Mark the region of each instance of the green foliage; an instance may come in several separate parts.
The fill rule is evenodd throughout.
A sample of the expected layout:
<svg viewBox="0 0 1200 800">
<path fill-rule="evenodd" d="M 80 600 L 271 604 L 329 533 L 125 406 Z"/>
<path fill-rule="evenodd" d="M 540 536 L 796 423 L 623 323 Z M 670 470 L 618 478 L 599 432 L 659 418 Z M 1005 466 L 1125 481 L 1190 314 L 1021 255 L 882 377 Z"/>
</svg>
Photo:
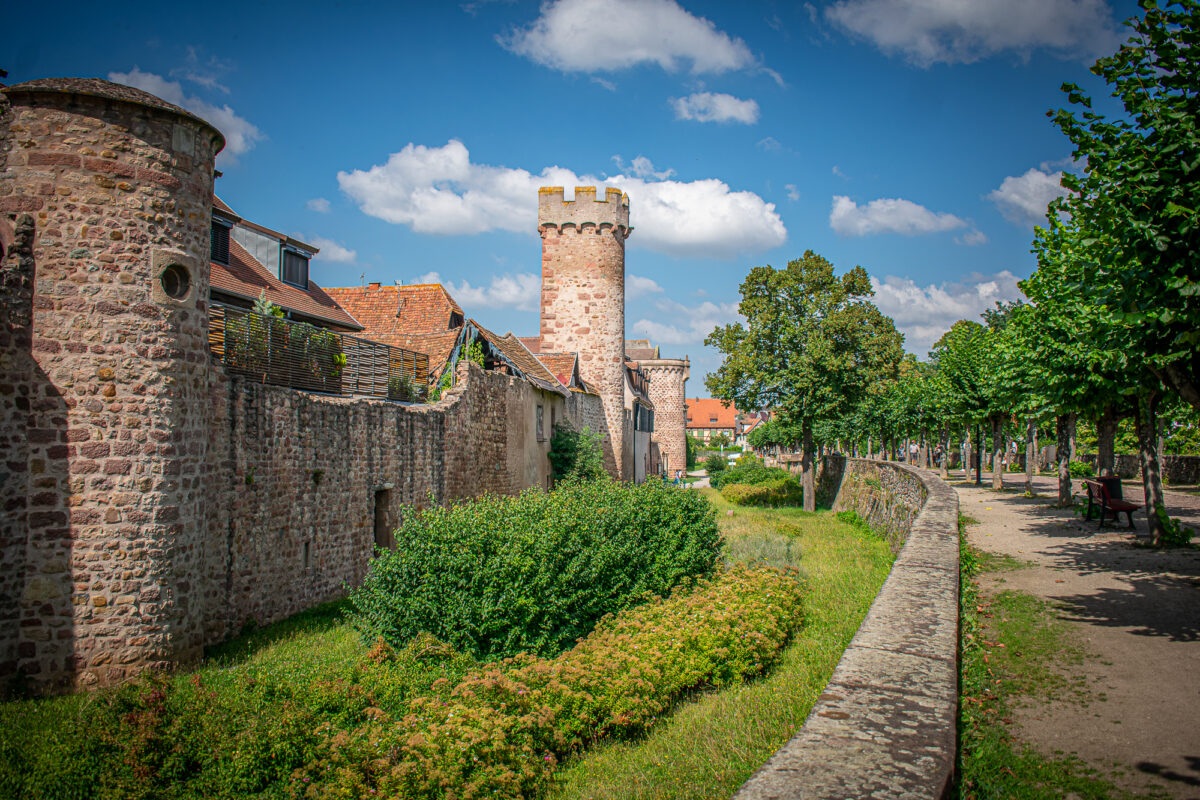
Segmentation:
<svg viewBox="0 0 1200 800">
<path fill-rule="evenodd" d="M 726 460 L 721 456 L 717 454 L 712 454 L 705 459 L 704 468 L 710 479 L 710 486 L 712 481 L 717 475 L 726 470 L 727 466 Z"/>
<path fill-rule="evenodd" d="M 694 470 L 698 462 L 698 454 L 701 444 L 699 440 L 690 434 L 685 434 L 686 458 L 686 468 L 689 470 Z"/>
<path fill-rule="evenodd" d="M 1150 369 L 1194 407 L 1200 409 L 1200 303 L 1194 265 L 1200 261 L 1200 212 L 1196 189 L 1200 175 L 1200 114 L 1195 87 L 1200 86 L 1200 49 L 1195 46 L 1200 29 L 1200 5 L 1194 0 L 1180 0 L 1160 9 L 1154 0 L 1143 0 L 1144 15 L 1127 22 L 1134 34 L 1114 55 L 1098 60 L 1091 71 L 1107 82 L 1124 111 L 1112 119 L 1092 109 L 1092 100 L 1073 82 L 1061 86 L 1075 112 L 1061 109 L 1047 113 L 1075 146 L 1074 158 L 1087 161 L 1083 176 L 1064 175 L 1063 184 L 1074 192 L 1063 203 L 1080 235 L 1075 242 L 1081 260 L 1089 265 L 1087 277 L 1070 286 L 1098 308 L 1111 325 L 1124 327 L 1136 341 L 1131 352 L 1144 353 Z"/>
<path fill-rule="evenodd" d="M 568 424 L 564 422 L 555 425 L 550 444 L 549 458 L 556 481 L 577 480 L 596 480 L 606 475 L 604 465 L 602 448 L 603 434 L 593 433 L 586 427 L 578 433 Z"/>
<path fill-rule="evenodd" d="M 1171 518 L 1168 514 L 1164 505 L 1156 503 L 1154 513 L 1158 519 L 1162 529 L 1161 541 L 1164 546 L 1187 546 L 1195 534 L 1193 529 L 1185 526 L 1178 518 Z"/>
<path fill-rule="evenodd" d="M 735 484 L 757 485 L 771 481 L 793 477 L 786 469 L 775 467 L 767 468 L 763 460 L 751 455 L 747 455 L 739 458 L 735 465 L 720 472 L 716 475 L 710 477 L 710 484 L 713 488 L 720 489 L 728 485 Z"/>
<path fill-rule="evenodd" d="M 396 648 L 424 630 L 455 648 L 486 658 L 525 652 L 553 655 L 588 633 L 602 616 L 628 607 L 649 594 L 667 595 L 672 589 L 713 571 L 721 547 L 713 510 L 701 495 L 654 481 L 635 486 L 604 479 L 589 482 L 570 482 L 550 494 L 534 489 L 515 497 L 488 496 L 469 503 L 404 512 L 402 524 L 395 532 L 396 549 L 380 553 L 360 587 L 352 593 L 350 619 L 368 641 L 381 637 Z"/>
<path fill-rule="evenodd" d="M 1072 478 L 1079 478 L 1094 477 L 1095 473 L 1095 468 L 1090 462 L 1078 461 L 1071 461 L 1068 466 L 1069 473 Z"/>
<path fill-rule="evenodd" d="M 462 357 L 466 360 L 479 366 L 484 368 L 484 355 L 482 346 L 479 339 L 474 339 L 466 346 Z"/>
<path fill-rule="evenodd" d="M 743 483 L 735 483 L 724 485 L 721 489 L 722 496 L 731 503 L 742 506 L 763 506 L 774 507 L 790 505 L 799 505 L 803 499 L 803 491 L 794 476 L 787 475 L 753 484 Z"/>
<path fill-rule="evenodd" d="M 424 388 L 420 386 L 411 377 L 395 375 L 389 378 L 388 393 L 388 399 L 398 401 L 418 402 L 424 399 Z"/>
<path fill-rule="evenodd" d="M 551 659 L 526 654 L 469 672 L 457 681 L 438 681 L 429 695 L 412 698 L 401 716 L 380 716 L 332 740 L 320 759 L 295 775 L 318 796 L 444 798 L 450 786 L 462 796 L 516 798 L 536 796 L 545 788 L 560 759 L 599 737 L 637 735 L 654 725 L 676 700 L 695 687 L 727 685 L 759 673 L 773 663 L 800 619 L 801 589 L 795 574 L 764 568 L 737 568 L 664 600 L 657 598 L 617 616 L 608 616 L 574 647 Z"/>
<path fill-rule="evenodd" d="M 269 316 L 281 319 L 285 318 L 285 313 L 284 309 L 267 299 L 264 288 L 260 293 L 259 297 L 255 301 L 252 308 L 254 312 L 265 316 Z"/>
</svg>

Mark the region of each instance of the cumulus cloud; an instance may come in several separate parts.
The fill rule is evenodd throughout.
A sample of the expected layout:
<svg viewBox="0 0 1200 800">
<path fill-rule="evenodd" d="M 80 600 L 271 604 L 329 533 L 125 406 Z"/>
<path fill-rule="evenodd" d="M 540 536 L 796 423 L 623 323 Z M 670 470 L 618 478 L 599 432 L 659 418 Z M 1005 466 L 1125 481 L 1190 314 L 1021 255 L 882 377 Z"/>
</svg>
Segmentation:
<svg viewBox="0 0 1200 800">
<path fill-rule="evenodd" d="M 759 117 L 759 106 L 753 99 L 743 100 L 728 94 L 707 92 L 699 92 L 680 98 L 673 98 L 671 102 L 674 108 L 676 119 L 706 122 L 737 122 L 745 124 L 755 124 Z"/>
<path fill-rule="evenodd" d="M 770 249 L 786 242 L 787 232 L 774 204 L 749 191 L 735 191 L 717 178 L 691 181 L 651 180 L 635 175 L 618 175 L 600 179 L 551 165 L 535 175 L 525 170 L 471 163 L 467 147 L 456 139 L 439 148 L 410 143 L 382 164 L 337 174 L 339 185 L 367 214 L 392 223 L 407 225 L 419 233 L 447 235 L 474 234 L 494 230 L 536 232 L 538 187 L 545 186 L 583 186 L 611 186 L 627 192 L 631 196 L 632 223 L 636 229 L 630 244 L 670 255 L 732 259 L 740 255 Z"/>
<path fill-rule="evenodd" d="M 307 209 L 323 214 L 329 213 L 331 209 L 330 201 L 325 198 L 320 197 L 309 200 L 306 204 Z"/>
<path fill-rule="evenodd" d="M 785 188 L 787 191 L 788 198 L 793 201 L 798 201 L 800 198 L 800 193 L 796 184 L 785 184 Z"/>
<path fill-rule="evenodd" d="M 625 282 L 625 296 L 627 300 L 653 293 L 660 293 L 664 291 L 658 283 L 650 278 L 631 274 L 627 274 Z"/>
<path fill-rule="evenodd" d="M 881 198 L 860 206 L 846 196 L 834 196 L 829 226 L 838 234 L 848 236 L 859 236 L 886 233 L 897 233 L 908 236 L 942 232 L 964 227 L 968 224 L 954 214 L 933 212 L 921 205 L 900 198 Z"/>
<path fill-rule="evenodd" d="M 923 357 L 942 335 L 957 321 L 962 319 L 977 320 L 984 311 L 993 307 L 996 302 L 1007 302 L 1023 296 L 1017 286 L 1018 277 L 1006 270 L 992 275 L 969 274 L 960 281 L 920 286 L 910 279 L 886 275 L 882 281 L 872 276 L 871 282 L 875 292 L 874 302 L 884 314 L 893 318 L 898 328 L 905 336 L 905 346 L 908 351 Z"/>
<path fill-rule="evenodd" d="M 318 236 L 302 237 L 305 241 L 319 248 L 320 252 L 313 259 L 318 260 L 350 264 L 356 260 L 357 255 L 356 251 L 345 247 L 330 239 Z"/>
<path fill-rule="evenodd" d="M 679 69 L 682 62 L 690 63 L 692 73 L 718 73 L 755 66 L 755 58 L 744 42 L 721 31 L 709 20 L 691 15 L 673 0 L 558 0 L 543 4 L 540 16 L 528 27 L 514 30 L 498 39 L 504 47 L 539 64 L 565 71 L 593 72 L 617 70 L 653 62 L 669 72 Z"/>
<path fill-rule="evenodd" d="M 669 168 L 661 171 L 657 171 L 650 159 L 640 155 L 627 165 L 619 155 L 614 155 L 612 159 L 619 169 L 637 177 L 652 177 L 665 180 L 675 174 L 675 170 Z"/>
<path fill-rule="evenodd" d="M 144 72 L 136 66 L 128 73 L 110 72 L 107 77 L 111 81 L 141 89 L 157 96 L 166 101 L 182 107 L 211 123 L 226 137 L 226 147 L 218 157 L 218 161 L 235 162 L 237 157 L 249 151 L 255 143 L 265 137 L 257 127 L 239 115 L 227 104 L 219 106 L 211 104 L 197 97 L 186 94 L 178 81 L 171 81 L 157 74 Z"/>
<path fill-rule="evenodd" d="M 825 8 L 825 17 L 851 33 L 872 41 L 885 53 L 902 53 L 913 63 L 926 67 L 935 63 L 970 63 L 1006 50 L 1027 56 L 1033 49 L 1047 49 L 1065 57 L 1092 57 L 1113 52 L 1119 38 L 1110 10 L 1104 0 L 927 0 L 838 0 Z"/>
<path fill-rule="evenodd" d="M 976 229 L 971 229 L 961 236 L 957 237 L 953 240 L 958 244 L 968 246 L 974 246 L 984 244 L 988 241 L 988 237 L 983 232 Z"/>
<path fill-rule="evenodd" d="M 417 278 L 416 283 L 442 283 L 454 298 L 465 308 L 506 308 L 527 311 L 537 311 L 540 307 L 540 276 L 528 273 L 496 275 L 492 277 L 489 285 L 473 286 L 465 280 L 458 284 L 442 280 L 438 272 L 430 272 Z"/>
<path fill-rule="evenodd" d="M 1006 218 L 1017 224 L 1037 224 L 1045 221 L 1048 205 L 1052 200 L 1068 194 L 1068 190 L 1061 185 L 1062 171 L 1050 173 L 1036 168 L 1032 168 L 1022 175 L 1006 177 L 999 188 L 989 193 L 988 198 L 994 202 Z"/>
<path fill-rule="evenodd" d="M 687 306 L 667 298 L 657 300 L 655 305 L 662 314 L 661 318 L 675 320 L 676 324 L 666 324 L 652 319 L 640 319 L 633 324 L 633 331 L 648 337 L 658 345 L 681 345 L 701 343 L 715 327 L 740 320 L 737 303 L 716 303 L 705 301 L 696 306 Z"/>
</svg>

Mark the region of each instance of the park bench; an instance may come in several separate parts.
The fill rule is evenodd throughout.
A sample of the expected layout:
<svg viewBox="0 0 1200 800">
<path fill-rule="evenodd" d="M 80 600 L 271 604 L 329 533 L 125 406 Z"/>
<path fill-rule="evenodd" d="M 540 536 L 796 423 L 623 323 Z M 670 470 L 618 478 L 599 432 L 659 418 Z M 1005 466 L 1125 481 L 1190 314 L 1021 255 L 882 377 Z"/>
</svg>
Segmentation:
<svg viewBox="0 0 1200 800">
<path fill-rule="evenodd" d="M 1114 521 L 1119 519 L 1120 513 L 1126 513 L 1130 528 L 1134 528 L 1132 517 L 1132 512 L 1143 507 L 1125 500 L 1121 497 L 1121 486 L 1119 478 L 1113 478 L 1087 479 L 1082 481 L 1088 493 L 1087 521 L 1091 519 L 1094 505 L 1098 507 L 1100 512 L 1100 519 L 1098 527 L 1102 527 L 1110 514 Z"/>
</svg>

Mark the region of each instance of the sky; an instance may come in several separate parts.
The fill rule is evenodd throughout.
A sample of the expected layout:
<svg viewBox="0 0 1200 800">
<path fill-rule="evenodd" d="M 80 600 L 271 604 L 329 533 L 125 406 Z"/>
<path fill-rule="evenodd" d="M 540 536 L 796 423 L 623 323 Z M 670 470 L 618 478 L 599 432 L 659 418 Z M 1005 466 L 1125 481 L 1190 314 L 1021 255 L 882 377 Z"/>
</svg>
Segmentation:
<svg viewBox="0 0 1200 800">
<path fill-rule="evenodd" d="M 1019 295 L 1017 282 L 1032 273 L 1031 237 L 1071 160 L 1071 145 L 1045 115 L 1067 103 L 1059 85 L 1076 81 L 1109 112 L 1106 87 L 1087 68 L 1120 45 L 1136 3 L 1098 0 L 839 0 L 809 3 L 648 0 L 476 1 L 472 2 L 319 3 L 127 3 L 98 15 L 91 4 L 57 3 L 54 14 L 78 21 L 45 35 L 8 36 L 0 62 L 10 84 L 39 77 L 101 77 L 142 88 L 208 119 L 227 136 L 216 191 L 239 215 L 322 248 L 309 273 L 322 286 L 441 281 L 471 316 L 500 334 L 537 335 L 540 275 L 536 188 L 545 185 L 618 187 L 630 195 L 632 233 L 626 253 L 626 335 L 654 340 L 665 357 L 691 357 L 688 396 L 708 396 L 702 378 L 720 364 L 720 354 L 702 343 L 715 326 L 738 320 L 739 286 L 751 266 L 782 266 L 812 249 L 842 272 L 861 264 L 872 278 L 877 306 L 896 321 L 908 351 L 922 357 L 952 323 Z M 26 2 L 5 14 L 9 31 L 46 31 L 43 8 Z"/>
</svg>

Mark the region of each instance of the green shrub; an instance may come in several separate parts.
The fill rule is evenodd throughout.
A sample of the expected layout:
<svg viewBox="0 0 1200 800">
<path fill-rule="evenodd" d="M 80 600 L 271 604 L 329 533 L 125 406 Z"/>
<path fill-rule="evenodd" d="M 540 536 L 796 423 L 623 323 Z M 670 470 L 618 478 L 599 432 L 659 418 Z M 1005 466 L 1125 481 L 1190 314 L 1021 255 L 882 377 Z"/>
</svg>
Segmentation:
<svg viewBox="0 0 1200 800">
<path fill-rule="evenodd" d="M 713 487 L 719 489 L 732 484 L 745 484 L 754 485 L 782 479 L 792 477 L 786 469 L 775 467 L 767 468 L 763 460 L 751 455 L 745 455 L 738 459 L 736 465 L 727 469 L 710 482 Z"/>
<path fill-rule="evenodd" d="M 1170 517 L 1164 505 L 1156 503 L 1154 511 L 1163 529 L 1162 541 L 1165 546 L 1187 546 L 1195 534 L 1193 529 L 1184 525 L 1179 519 Z"/>
<path fill-rule="evenodd" d="M 735 505 L 748 506 L 764 506 L 801 505 L 803 498 L 803 490 L 793 476 L 788 475 L 757 484 L 734 483 L 724 485 L 721 490 L 721 496 Z"/>
<path fill-rule="evenodd" d="M 686 450 L 686 468 L 690 470 L 695 468 L 697 464 L 698 456 L 697 456 L 701 443 L 700 441 L 690 434 L 685 434 Z"/>
<path fill-rule="evenodd" d="M 570 483 L 548 494 L 536 489 L 511 498 L 490 496 L 449 507 L 407 511 L 394 535 L 397 546 L 374 561 L 362 585 L 352 593 L 349 620 L 369 642 L 381 637 L 396 648 L 423 630 L 457 649 L 485 658 L 528 652 L 552 656 L 588 633 L 600 618 L 630 605 L 649 594 L 667 595 L 675 586 L 714 571 L 721 544 L 713 509 L 701 495 L 654 481 L 635 486 L 605 479 Z"/>
<path fill-rule="evenodd" d="M 1095 473 L 1095 469 L 1091 463 L 1082 461 L 1070 461 L 1068 467 L 1071 478 L 1079 478 L 1094 477 Z"/>
<path fill-rule="evenodd" d="M 717 474 L 726 470 L 727 464 L 724 458 L 716 454 L 714 454 L 707 457 L 704 463 L 704 468 L 711 480 Z"/>
<path fill-rule="evenodd" d="M 686 692 L 696 687 L 726 685 L 759 673 L 774 662 L 801 618 L 801 589 L 794 572 L 738 567 L 665 600 L 656 599 L 616 616 L 606 616 L 592 633 L 571 649 L 552 659 L 523 655 L 466 673 L 461 680 L 436 683 L 430 695 L 412 699 L 401 716 L 377 715 L 375 720 L 329 740 L 324 754 L 307 769 L 292 774 L 316 797 L 364 797 L 443 798 L 451 787 L 458 797 L 537 797 L 562 757 L 599 738 L 612 735 L 629 736 L 647 730 Z"/>
<path fill-rule="evenodd" d="M 593 433 L 586 427 L 580 432 L 576 432 L 568 423 L 557 423 L 554 428 L 550 443 L 549 456 L 555 479 L 561 481 L 574 479 L 589 480 L 597 479 L 605 475 L 602 447 L 603 434 Z"/>
</svg>

